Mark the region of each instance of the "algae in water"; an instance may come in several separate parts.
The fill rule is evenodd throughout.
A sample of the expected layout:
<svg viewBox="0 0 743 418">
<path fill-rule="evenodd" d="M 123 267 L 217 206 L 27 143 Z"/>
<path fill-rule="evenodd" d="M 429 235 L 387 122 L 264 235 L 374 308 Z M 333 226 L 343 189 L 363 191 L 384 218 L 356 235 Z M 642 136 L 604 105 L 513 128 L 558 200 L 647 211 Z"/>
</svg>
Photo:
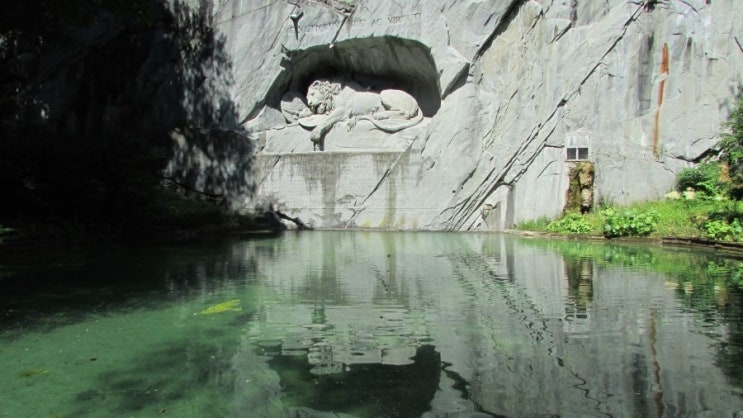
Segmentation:
<svg viewBox="0 0 743 418">
<path fill-rule="evenodd" d="M 224 312 L 229 311 L 241 311 L 240 300 L 238 299 L 234 299 L 214 305 L 205 309 L 198 313 L 200 315 L 215 314 Z"/>
</svg>

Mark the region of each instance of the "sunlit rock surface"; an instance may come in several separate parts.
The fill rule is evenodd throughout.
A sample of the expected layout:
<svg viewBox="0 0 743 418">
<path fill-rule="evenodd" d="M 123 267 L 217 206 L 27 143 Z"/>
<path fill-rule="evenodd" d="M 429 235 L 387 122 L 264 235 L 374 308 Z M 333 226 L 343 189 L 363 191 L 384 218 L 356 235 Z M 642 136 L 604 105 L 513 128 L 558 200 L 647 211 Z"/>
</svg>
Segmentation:
<svg viewBox="0 0 743 418">
<path fill-rule="evenodd" d="M 662 197 L 672 188 L 676 172 L 700 158 L 717 141 L 742 80 L 743 48 L 735 35 L 743 32 L 737 0 L 697 0 L 661 2 L 652 9 L 625 0 L 431 1 L 225 1 L 215 2 L 213 20 L 231 57 L 234 80 L 231 91 L 240 119 L 256 146 L 255 193 L 235 198 L 245 209 L 267 201 L 317 227 L 333 227 L 467 230 L 472 229 L 501 230 L 523 220 L 560 214 L 566 202 L 569 148 L 588 148 L 588 158 L 596 167 L 594 200 L 620 204 Z M 368 121 L 343 120 L 328 133 L 324 151 L 315 151 L 308 129 L 286 122 L 278 106 L 287 90 L 303 95 L 313 79 L 339 75 L 375 90 L 394 88 L 405 90 L 417 99 L 426 119 L 419 126 L 389 135 L 372 127 Z"/>
</svg>

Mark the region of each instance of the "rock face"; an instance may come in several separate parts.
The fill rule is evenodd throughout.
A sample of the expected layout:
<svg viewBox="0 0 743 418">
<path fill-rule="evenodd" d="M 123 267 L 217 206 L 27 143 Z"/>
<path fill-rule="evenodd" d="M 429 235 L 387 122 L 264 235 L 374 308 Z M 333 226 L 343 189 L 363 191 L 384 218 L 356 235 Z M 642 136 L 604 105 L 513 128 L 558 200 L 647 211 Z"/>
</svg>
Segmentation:
<svg viewBox="0 0 743 418">
<path fill-rule="evenodd" d="M 214 5 L 213 21 L 231 58 L 234 83 L 231 92 L 239 117 L 256 146 L 253 193 L 237 197 L 244 208 L 267 200 L 316 227 L 422 229 L 440 230 L 503 229 L 523 220 L 559 215 L 565 207 L 571 165 L 576 158 L 591 161 L 595 168 L 593 200 L 619 204 L 662 197 L 673 187 L 675 173 L 702 157 L 716 142 L 743 78 L 743 17 L 737 0 L 668 0 L 652 6 L 620 0 L 522 0 L 404 1 L 223 0 Z M 345 80 L 375 92 L 390 89 L 404 90 L 417 101 L 423 120 L 409 128 L 390 133 L 352 112 L 344 114 L 325 135 L 323 151 L 317 151 L 310 138 L 318 119 L 288 121 L 282 108 L 302 110 L 310 83 L 328 77 Z"/>
</svg>

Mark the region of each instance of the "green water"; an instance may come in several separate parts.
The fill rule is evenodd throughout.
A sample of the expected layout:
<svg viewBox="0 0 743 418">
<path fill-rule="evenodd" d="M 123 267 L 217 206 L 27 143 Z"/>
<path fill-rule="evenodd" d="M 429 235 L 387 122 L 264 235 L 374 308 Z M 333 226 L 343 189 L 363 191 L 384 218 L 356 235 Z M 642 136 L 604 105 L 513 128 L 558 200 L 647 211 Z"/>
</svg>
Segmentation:
<svg viewBox="0 0 743 418">
<path fill-rule="evenodd" d="M 589 416 L 732 416 L 743 409 L 743 263 L 700 251 L 526 239 L 493 234 L 346 232 L 311 232 L 262 238 L 238 238 L 205 243 L 141 248 L 95 248 L 3 256 L 0 263 L 0 417 L 109 417 L 117 416 L 248 417 Z"/>
</svg>

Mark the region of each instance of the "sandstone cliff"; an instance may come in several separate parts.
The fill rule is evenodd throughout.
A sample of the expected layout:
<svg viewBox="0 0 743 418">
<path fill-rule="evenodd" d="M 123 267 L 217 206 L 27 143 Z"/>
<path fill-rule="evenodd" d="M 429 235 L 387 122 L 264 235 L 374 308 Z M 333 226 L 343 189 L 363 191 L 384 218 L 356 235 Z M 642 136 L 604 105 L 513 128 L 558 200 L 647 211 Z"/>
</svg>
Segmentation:
<svg viewBox="0 0 743 418">
<path fill-rule="evenodd" d="M 595 164 L 594 200 L 621 204 L 660 197 L 672 188 L 676 172 L 701 158 L 716 141 L 743 79 L 743 10 L 737 0 L 670 0 L 651 2 L 576 0 L 404 1 L 222 0 L 213 4 L 213 21 L 231 58 L 234 82 L 230 89 L 238 114 L 257 150 L 254 171 L 255 195 L 236 197 L 243 208 L 268 200 L 317 227 L 358 227 L 437 230 L 504 229 L 522 220 L 559 215 L 565 205 L 569 169 L 575 156 L 584 157 Z M 333 76 L 355 81 L 375 91 L 390 88 L 405 90 L 417 99 L 425 121 L 409 129 L 387 135 L 363 120 L 338 122 L 326 136 L 324 151 L 314 151 L 309 129 L 287 122 L 281 113 L 282 97 L 289 90 L 303 95 L 312 80 Z"/>
</svg>

